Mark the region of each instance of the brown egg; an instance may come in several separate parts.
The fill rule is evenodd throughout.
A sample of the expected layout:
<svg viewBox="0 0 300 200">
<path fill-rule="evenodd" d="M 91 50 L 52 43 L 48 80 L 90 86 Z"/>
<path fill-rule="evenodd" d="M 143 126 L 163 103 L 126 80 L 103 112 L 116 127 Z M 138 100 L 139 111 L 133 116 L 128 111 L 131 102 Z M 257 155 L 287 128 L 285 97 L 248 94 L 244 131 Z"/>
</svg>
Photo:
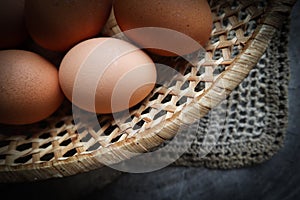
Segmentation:
<svg viewBox="0 0 300 200">
<path fill-rule="evenodd" d="M 28 51 L 18 50 L 4 50 L 0 52 L 0 123 L 11 124 L 30 124 L 44 119 L 53 113 L 61 104 L 64 98 L 59 86 L 58 75 L 57 69 L 49 62 L 37 54 Z"/>
<path fill-rule="evenodd" d="M 110 13 L 111 9 L 112 0 L 69 0 L 26 0 L 25 7 L 26 23 L 29 33 L 35 42 L 44 48 L 55 51 L 66 51 L 79 42 L 95 36 L 100 33 Z"/>
<path fill-rule="evenodd" d="M 156 81 L 156 69 L 152 60 L 141 50 L 127 42 L 118 39 L 110 38 L 94 38 L 80 43 L 71 49 L 62 60 L 59 71 L 59 78 L 61 87 L 67 98 L 79 107 L 90 112 L 103 113 L 113 113 L 125 110 L 139 103 L 150 93 L 154 86 Z"/>
<path fill-rule="evenodd" d="M 158 47 L 156 48 L 148 48 L 154 53 L 167 56 L 173 56 L 180 53 L 182 55 L 191 53 L 206 45 L 210 37 L 213 25 L 212 14 L 207 0 L 150 0 L 115 0 L 113 5 L 115 17 L 120 28 L 132 40 L 143 47 Z M 150 29 L 138 32 L 136 31 L 127 31 L 134 29 L 141 28 L 143 27 L 159 27 L 173 30 L 174 32 L 166 31 L 158 32 Z M 199 45 L 195 45 L 194 42 L 182 36 L 181 33 L 196 41 Z"/>
<path fill-rule="evenodd" d="M 22 44 L 24 42 L 28 35 L 25 25 L 24 14 L 24 5 L 25 0 L 1 0 L 0 3 L 0 49 L 3 49 L 15 47 Z"/>
</svg>

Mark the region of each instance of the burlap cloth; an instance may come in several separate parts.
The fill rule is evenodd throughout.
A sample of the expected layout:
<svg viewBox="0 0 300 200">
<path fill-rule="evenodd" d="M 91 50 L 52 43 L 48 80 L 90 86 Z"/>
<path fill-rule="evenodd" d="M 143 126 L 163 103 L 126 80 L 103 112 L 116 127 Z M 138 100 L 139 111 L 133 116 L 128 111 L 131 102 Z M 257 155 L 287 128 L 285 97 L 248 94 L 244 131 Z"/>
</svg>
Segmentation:
<svg viewBox="0 0 300 200">
<path fill-rule="evenodd" d="M 191 126 L 185 134 L 187 140 L 193 141 L 187 151 L 172 165 L 181 166 L 202 166 L 210 168 L 222 168 L 224 169 L 242 167 L 263 162 L 269 159 L 283 146 L 288 120 L 288 95 L 287 90 L 289 78 L 289 67 L 287 51 L 288 35 L 289 30 L 287 25 L 277 32 L 265 53 L 263 55 L 258 63 L 243 82 L 229 95 L 227 99 L 214 109 L 206 116 Z M 179 141 L 175 146 L 172 153 L 186 145 L 183 141 Z M 217 143 L 211 144 L 207 138 L 212 138 Z"/>
</svg>

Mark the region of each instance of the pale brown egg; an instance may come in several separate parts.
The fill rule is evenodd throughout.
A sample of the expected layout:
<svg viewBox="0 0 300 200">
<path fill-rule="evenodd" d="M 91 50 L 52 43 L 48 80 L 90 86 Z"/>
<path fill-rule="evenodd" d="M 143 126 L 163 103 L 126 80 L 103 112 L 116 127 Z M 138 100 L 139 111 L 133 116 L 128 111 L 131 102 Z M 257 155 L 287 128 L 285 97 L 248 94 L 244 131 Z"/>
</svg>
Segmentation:
<svg viewBox="0 0 300 200">
<path fill-rule="evenodd" d="M 1 0 L 0 3 L 0 49 L 4 49 L 16 47 L 22 44 L 26 39 L 28 35 L 25 24 L 24 12 L 24 8 L 25 0 Z"/>
<path fill-rule="evenodd" d="M 64 97 L 59 86 L 58 76 L 58 72 L 55 66 L 37 54 L 28 51 L 18 50 L 1 50 L 0 55 L 0 123 L 9 124 L 30 124 L 46 118 L 56 111 L 63 101 Z"/>
<path fill-rule="evenodd" d="M 127 36 L 140 46 L 147 48 L 152 46 L 158 48 L 149 48 L 150 51 L 154 53 L 166 56 L 173 56 L 180 53 L 182 55 L 191 53 L 206 45 L 210 37 L 213 25 L 211 10 L 207 0 L 150 0 L 115 0 L 113 5 L 115 17 L 120 29 L 125 32 L 126 37 Z M 175 32 L 161 31 L 154 31 L 150 29 L 138 32 L 136 31 L 128 31 L 135 29 L 145 27 L 158 27 L 172 30 Z M 182 33 L 198 43 L 198 45 L 181 35 Z"/>
<path fill-rule="evenodd" d="M 113 113 L 126 110 L 142 101 L 151 91 L 154 87 L 156 80 L 156 69 L 154 64 L 147 54 L 131 44 L 121 40 L 112 38 L 93 38 L 80 43 L 71 49 L 64 57 L 60 66 L 59 73 L 59 78 L 61 87 L 66 97 L 75 105 L 90 112 L 101 113 Z"/>
<path fill-rule="evenodd" d="M 66 51 L 79 42 L 95 36 L 101 32 L 102 28 L 106 22 L 111 10 L 112 0 L 35 0 L 26 0 L 25 5 L 25 11 L 26 23 L 29 33 L 35 42 L 44 48 L 55 51 Z"/>
</svg>

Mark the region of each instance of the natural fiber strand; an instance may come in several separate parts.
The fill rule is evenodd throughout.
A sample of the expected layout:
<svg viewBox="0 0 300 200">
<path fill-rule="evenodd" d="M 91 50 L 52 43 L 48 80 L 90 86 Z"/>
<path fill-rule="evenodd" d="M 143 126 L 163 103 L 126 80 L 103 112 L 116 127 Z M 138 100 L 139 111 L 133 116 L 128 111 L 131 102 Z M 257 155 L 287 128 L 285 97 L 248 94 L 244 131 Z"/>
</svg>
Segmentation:
<svg viewBox="0 0 300 200">
<path fill-rule="evenodd" d="M 197 131 L 192 131 L 192 137 L 196 137 L 187 152 L 181 158 L 175 162 L 175 165 L 194 166 L 204 166 L 210 168 L 222 168 L 226 169 L 231 168 L 242 167 L 263 162 L 269 159 L 283 146 L 288 120 L 288 91 L 289 69 L 287 45 L 289 29 L 288 24 L 278 31 L 264 54 L 256 66 L 236 89 L 230 94 L 228 98 L 215 108 L 211 110 L 209 114 L 200 120 L 194 125 Z M 203 139 L 207 133 L 218 139 L 216 145 L 210 152 L 205 152 L 208 144 L 203 143 Z M 220 113 L 225 113 L 226 118 L 222 119 Z M 221 123 L 212 123 L 211 120 L 216 120 Z"/>
</svg>

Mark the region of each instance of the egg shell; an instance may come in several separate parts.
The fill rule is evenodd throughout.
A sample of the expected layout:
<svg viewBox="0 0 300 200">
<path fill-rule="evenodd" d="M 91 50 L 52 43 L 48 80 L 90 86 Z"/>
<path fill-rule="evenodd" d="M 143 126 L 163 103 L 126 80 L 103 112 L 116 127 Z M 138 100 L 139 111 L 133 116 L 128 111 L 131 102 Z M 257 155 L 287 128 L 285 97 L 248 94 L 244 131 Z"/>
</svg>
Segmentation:
<svg viewBox="0 0 300 200">
<path fill-rule="evenodd" d="M 94 38 L 83 42 L 75 46 L 66 54 L 61 63 L 59 70 L 59 78 L 61 87 L 66 97 L 77 106 L 87 111 L 91 112 L 107 114 L 126 110 L 142 101 L 154 88 L 156 80 L 156 69 L 154 64 L 150 57 L 141 50 L 131 44 L 121 40 L 113 38 Z"/>
<path fill-rule="evenodd" d="M 16 47 L 22 44 L 28 37 L 28 35 L 25 24 L 24 10 L 25 0 L 1 0 L 0 3 L 0 49 L 6 49 Z"/>
<path fill-rule="evenodd" d="M 26 23 L 29 33 L 35 42 L 44 48 L 55 51 L 67 51 L 76 44 L 82 41 L 95 36 L 100 33 L 110 14 L 112 4 L 112 0 L 88 0 L 90 1 L 82 0 L 26 0 L 25 7 L 25 11 Z"/>
<path fill-rule="evenodd" d="M 56 111 L 61 104 L 64 98 L 63 94 L 59 86 L 58 75 L 57 69 L 49 62 L 42 57 L 32 52 L 20 50 L 1 50 L 0 55 L 0 123 L 9 124 L 30 124 L 46 118 Z"/>
<path fill-rule="evenodd" d="M 184 47 L 184 42 L 179 42 L 175 33 L 175 36 L 169 35 L 170 39 L 160 34 L 146 33 L 138 34 L 134 34 L 131 32 L 127 32 L 128 30 L 145 27 L 158 27 L 170 29 L 184 34 L 196 41 L 202 46 L 206 45 L 210 37 L 213 25 L 212 14 L 207 0 L 150 0 L 115 0 L 113 6 L 115 17 L 120 29 L 125 32 L 125 35 L 142 47 L 157 46 L 164 45 L 164 49 L 148 49 L 153 53 L 165 56 L 172 56 L 177 55 L 173 52 L 168 51 L 170 45 L 178 43 L 178 50 L 182 55 L 191 53 L 199 49 Z M 190 44 L 186 44 L 187 47 Z"/>
</svg>

